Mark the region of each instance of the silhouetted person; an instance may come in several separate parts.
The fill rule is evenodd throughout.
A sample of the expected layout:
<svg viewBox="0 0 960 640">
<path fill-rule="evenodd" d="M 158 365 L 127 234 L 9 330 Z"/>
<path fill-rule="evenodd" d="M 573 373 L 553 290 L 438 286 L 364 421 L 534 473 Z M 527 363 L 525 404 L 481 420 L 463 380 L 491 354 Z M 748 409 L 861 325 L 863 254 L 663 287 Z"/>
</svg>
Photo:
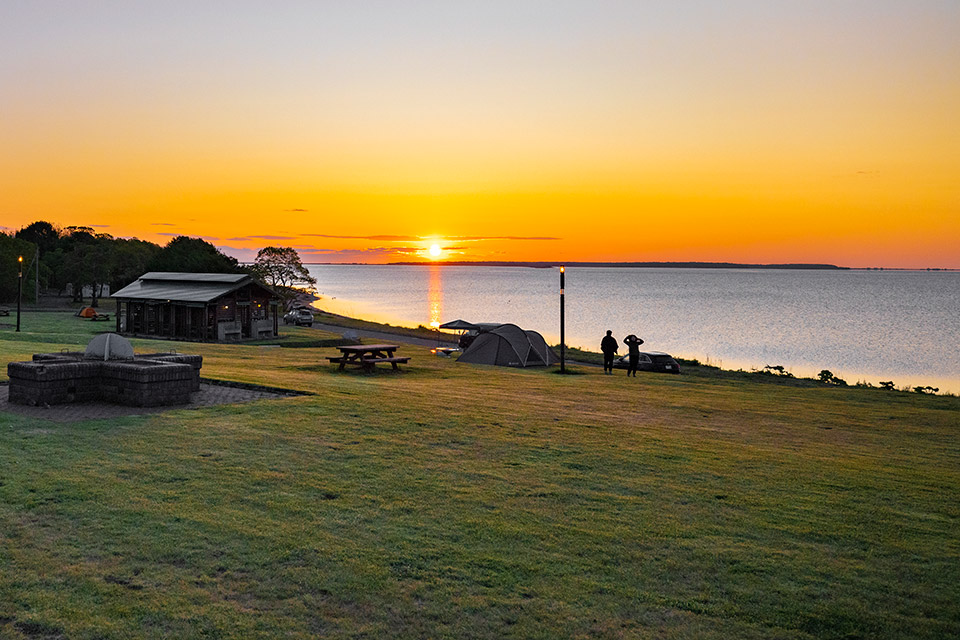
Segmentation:
<svg viewBox="0 0 960 640">
<path fill-rule="evenodd" d="M 635 378 L 639 360 L 639 347 L 644 341 L 633 334 L 631 334 L 623 339 L 628 348 L 628 365 L 627 376 L 633 375 Z"/>
<path fill-rule="evenodd" d="M 604 359 L 604 374 L 612 374 L 614 356 L 618 349 L 619 345 L 615 338 L 613 338 L 611 330 L 607 330 L 606 335 L 602 340 L 600 348 Z"/>
</svg>

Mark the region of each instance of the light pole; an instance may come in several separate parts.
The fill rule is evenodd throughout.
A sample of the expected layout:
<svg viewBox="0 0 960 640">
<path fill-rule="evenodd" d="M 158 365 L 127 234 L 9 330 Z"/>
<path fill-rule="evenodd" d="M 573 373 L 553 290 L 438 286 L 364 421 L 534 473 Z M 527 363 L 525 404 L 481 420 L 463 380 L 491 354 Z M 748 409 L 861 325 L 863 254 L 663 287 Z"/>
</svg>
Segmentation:
<svg viewBox="0 0 960 640">
<path fill-rule="evenodd" d="M 23 269 L 23 258 L 22 255 L 18 257 L 18 286 L 17 309 L 17 313 L 16 332 L 20 332 L 21 305 L 22 293 Z"/>
<path fill-rule="evenodd" d="M 565 274 L 565 267 L 560 265 L 560 369 L 561 373 L 565 373 L 565 341 L 564 296 Z"/>
</svg>

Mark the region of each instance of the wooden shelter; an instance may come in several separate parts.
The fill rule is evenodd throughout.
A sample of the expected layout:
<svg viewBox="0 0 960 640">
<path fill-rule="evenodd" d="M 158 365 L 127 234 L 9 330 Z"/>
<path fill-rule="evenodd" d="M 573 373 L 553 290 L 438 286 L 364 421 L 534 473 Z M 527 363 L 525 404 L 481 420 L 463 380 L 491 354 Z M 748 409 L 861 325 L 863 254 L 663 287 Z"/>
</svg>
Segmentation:
<svg viewBox="0 0 960 640">
<path fill-rule="evenodd" d="M 279 299 L 271 289 L 248 274 L 236 274 L 149 272 L 112 295 L 117 304 L 116 332 L 127 335 L 220 342 L 276 337 L 278 333 L 278 313 Z"/>
</svg>

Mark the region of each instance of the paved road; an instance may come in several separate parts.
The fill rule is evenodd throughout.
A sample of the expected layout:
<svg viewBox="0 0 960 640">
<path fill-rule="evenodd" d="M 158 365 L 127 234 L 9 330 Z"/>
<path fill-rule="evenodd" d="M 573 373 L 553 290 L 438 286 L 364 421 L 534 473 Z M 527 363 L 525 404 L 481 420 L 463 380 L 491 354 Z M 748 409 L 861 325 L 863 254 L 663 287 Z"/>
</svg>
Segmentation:
<svg viewBox="0 0 960 640">
<path fill-rule="evenodd" d="M 359 329 L 354 329 L 341 326 L 314 322 L 312 328 L 326 331 L 341 335 L 351 332 L 362 338 L 374 340 L 387 343 L 398 342 L 428 347 L 436 347 L 439 341 L 413 337 L 397 334 Z M 444 346 L 450 346 L 456 343 L 445 340 L 440 343 Z"/>
</svg>

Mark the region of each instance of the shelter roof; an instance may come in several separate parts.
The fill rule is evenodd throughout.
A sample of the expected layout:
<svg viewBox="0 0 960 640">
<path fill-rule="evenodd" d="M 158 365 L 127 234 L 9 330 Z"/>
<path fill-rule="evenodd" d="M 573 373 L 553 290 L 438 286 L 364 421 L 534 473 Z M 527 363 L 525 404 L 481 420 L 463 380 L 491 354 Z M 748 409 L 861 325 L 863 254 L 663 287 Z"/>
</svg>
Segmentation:
<svg viewBox="0 0 960 640">
<path fill-rule="evenodd" d="M 459 319 L 456 320 L 452 321 L 439 325 L 439 328 L 443 329 L 458 330 L 467 330 L 476 329 L 478 325 Z"/>
<path fill-rule="evenodd" d="M 112 298 L 147 300 L 156 300 L 190 302 L 210 302 L 224 295 L 251 283 L 273 293 L 269 289 L 247 274 L 193 273 L 169 272 L 148 272 L 132 283 L 114 293 Z"/>
</svg>

